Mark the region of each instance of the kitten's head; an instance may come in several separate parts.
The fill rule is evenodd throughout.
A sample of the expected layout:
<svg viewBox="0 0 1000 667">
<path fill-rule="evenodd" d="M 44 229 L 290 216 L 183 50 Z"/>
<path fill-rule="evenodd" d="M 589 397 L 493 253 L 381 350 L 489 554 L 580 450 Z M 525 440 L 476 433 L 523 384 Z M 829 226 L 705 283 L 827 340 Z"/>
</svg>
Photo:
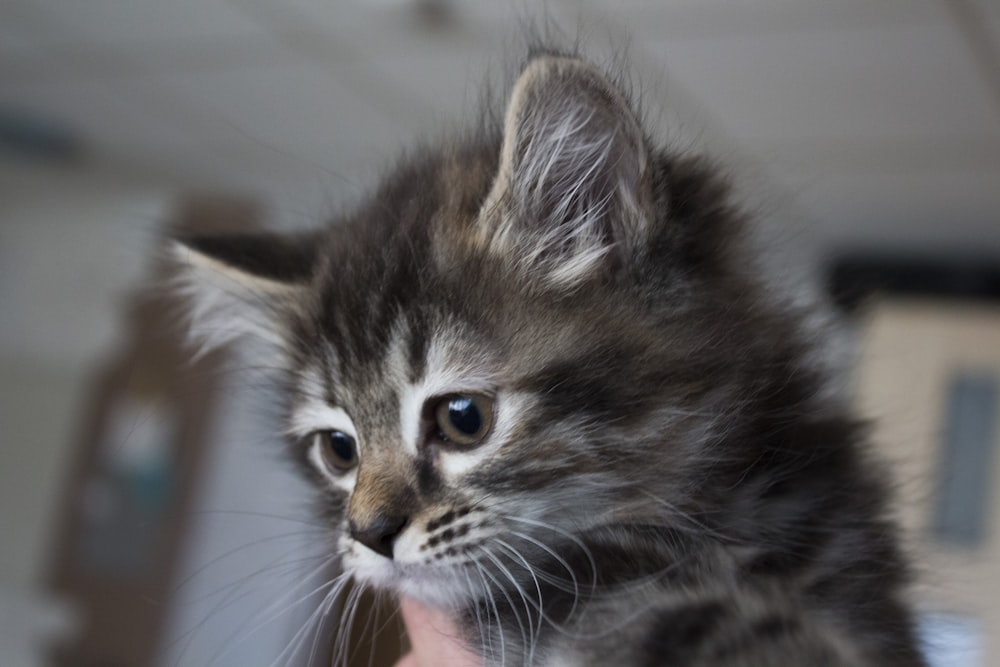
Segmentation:
<svg viewBox="0 0 1000 667">
<path fill-rule="evenodd" d="M 196 331 L 211 343 L 242 336 L 254 355 L 287 369 L 290 441 L 322 491 L 347 569 L 357 578 L 441 604 L 459 603 L 489 583 L 471 564 L 544 560 L 578 543 L 590 531 L 616 525 L 662 525 L 677 508 L 709 503 L 698 482 L 728 454 L 711 448 L 739 402 L 739 389 L 727 379 L 741 374 L 749 310 L 739 306 L 747 293 L 728 252 L 731 222 L 722 191 L 695 163 L 666 158 L 652 149 L 626 96 L 598 70 L 574 58 L 547 56 L 531 60 L 515 84 L 502 128 L 441 149 L 400 167 L 364 208 L 324 230 L 306 235 L 192 238 L 180 244 Z"/>
</svg>

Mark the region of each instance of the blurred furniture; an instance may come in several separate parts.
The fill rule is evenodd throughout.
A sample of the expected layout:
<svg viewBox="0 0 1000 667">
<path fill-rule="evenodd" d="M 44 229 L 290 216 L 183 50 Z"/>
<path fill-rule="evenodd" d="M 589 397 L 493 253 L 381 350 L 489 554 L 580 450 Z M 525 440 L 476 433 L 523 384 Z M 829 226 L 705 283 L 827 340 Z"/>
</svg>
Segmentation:
<svg viewBox="0 0 1000 667">
<path fill-rule="evenodd" d="M 178 559 L 187 532 L 192 496 L 211 442 L 207 439 L 220 389 L 221 352 L 212 352 L 192 361 L 191 350 L 184 343 L 185 328 L 181 309 L 174 296 L 162 288 L 168 269 L 162 258 L 153 263 L 150 289 L 139 289 L 123 304 L 125 339 L 117 354 L 106 362 L 94 380 L 79 432 L 79 442 L 62 503 L 49 580 L 55 594 L 72 602 L 81 624 L 75 639 L 53 648 L 53 661 L 60 665 L 115 667 L 138 667 L 152 664 L 158 649 Z M 260 214 L 253 202 L 222 197 L 202 197 L 185 200 L 167 231 L 226 231 L 253 228 Z"/>
<path fill-rule="evenodd" d="M 932 664 L 953 667 L 1000 665 L 1000 515 L 1000 454 L 999 392 L 1000 382 L 1000 306 L 996 302 L 888 295 L 868 301 L 859 312 L 859 354 L 857 368 L 857 396 L 864 413 L 873 420 L 875 440 L 891 464 L 898 486 L 897 504 L 916 567 L 916 595 Z"/>
</svg>

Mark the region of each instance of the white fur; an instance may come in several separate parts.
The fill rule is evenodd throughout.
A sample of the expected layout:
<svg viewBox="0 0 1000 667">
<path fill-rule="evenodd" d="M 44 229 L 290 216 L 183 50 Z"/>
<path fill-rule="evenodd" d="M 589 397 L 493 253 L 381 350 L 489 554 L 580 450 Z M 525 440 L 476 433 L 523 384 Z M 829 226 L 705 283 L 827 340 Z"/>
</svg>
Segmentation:
<svg viewBox="0 0 1000 667">
<path fill-rule="evenodd" d="M 556 288 L 573 288 L 594 273 L 617 242 L 640 246 L 638 237 L 649 227 L 637 199 L 637 187 L 647 161 L 642 133 L 625 100 L 620 98 L 597 71 L 570 59 L 544 58 L 530 64 L 516 86 L 507 112 L 500 173 L 481 215 L 491 219 L 482 225 L 485 244 L 497 255 L 514 259 L 521 271 L 531 271 Z M 546 103 L 539 105 L 537 90 L 546 88 L 555 77 L 566 76 L 571 69 L 581 88 L 556 101 L 549 95 Z M 604 93 L 616 99 L 617 109 L 597 110 L 592 97 Z M 621 233 L 611 240 L 605 237 L 608 215 L 617 216 L 612 225 Z"/>
<path fill-rule="evenodd" d="M 407 381 L 409 374 L 409 364 L 406 350 L 409 333 L 404 322 L 400 322 L 393 333 L 389 347 L 386 364 L 386 374 L 397 386 L 401 386 L 399 406 L 399 425 L 402 449 L 413 457 L 417 452 L 422 407 L 426 395 L 421 389 L 422 384 L 414 384 Z"/>
<path fill-rule="evenodd" d="M 443 449 L 440 455 L 441 471 L 447 479 L 454 480 L 473 469 L 483 460 L 493 455 L 506 439 L 515 424 L 526 396 L 515 394 L 496 395 L 497 379 L 487 370 L 489 365 L 486 359 L 477 356 L 475 349 L 462 342 L 461 334 L 439 331 L 431 338 L 426 355 L 424 376 L 417 383 L 401 382 L 399 420 L 402 448 L 409 456 L 416 456 L 420 445 L 422 413 L 426 403 L 435 398 L 455 394 L 483 394 L 493 396 L 495 413 L 492 429 L 483 443 L 469 450 Z M 400 359 L 395 359 L 403 344 L 401 339 L 391 344 L 388 365 L 390 372 L 397 372 L 397 380 L 402 380 L 402 371 L 392 370 L 405 367 Z"/>
<path fill-rule="evenodd" d="M 494 419 L 491 431 L 483 442 L 474 448 L 466 450 L 450 449 L 442 451 L 440 458 L 440 466 L 443 477 L 450 481 L 454 481 L 479 466 L 483 461 L 496 456 L 499 450 L 507 443 L 515 425 L 519 422 L 520 416 L 531 399 L 531 394 L 505 392 L 496 396 Z"/>
<path fill-rule="evenodd" d="M 324 402 L 316 398 L 310 398 L 301 406 L 295 409 L 290 422 L 289 433 L 294 436 L 304 437 L 311 433 L 322 430 L 338 430 L 358 439 L 358 435 L 353 422 L 349 416 L 342 408 L 329 406 Z"/>
<path fill-rule="evenodd" d="M 396 569 L 394 562 L 372 551 L 352 538 L 348 534 L 342 533 L 338 540 L 343 562 L 344 570 L 350 572 L 356 578 L 381 588 L 387 588 L 398 584 Z"/>
<path fill-rule="evenodd" d="M 496 381 L 489 373 L 484 372 L 485 362 L 466 347 L 448 339 L 443 333 L 438 333 L 430 340 L 425 365 L 426 370 L 422 379 L 416 383 L 404 383 L 400 396 L 400 426 L 403 449 L 411 455 L 416 455 L 419 444 L 422 409 L 428 400 L 452 394 L 494 394 Z"/>
<path fill-rule="evenodd" d="M 534 241 L 534 247 L 523 259 L 527 264 L 541 266 L 551 282 L 567 286 L 577 283 L 592 273 L 611 248 L 602 236 L 602 220 L 608 214 L 613 201 L 629 204 L 633 198 L 630 187 L 625 184 L 614 184 L 608 192 L 595 187 L 603 172 L 618 173 L 620 166 L 613 162 L 618 129 L 612 125 L 604 135 L 589 127 L 595 111 L 580 105 L 568 104 L 539 122 L 525 151 L 528 157 L 520 166 L 517 181 L 524 185 L 520 196 L 528 201 L 529 209 L 549 211 L 549 220 L 540 225 L 541 232 Z M 630 212 L 633 207 L 623 206 L 615 214 L 622 215 Z M 568 248 L 566 252 L 551 252 L 560 246 Z"/>
<path fill-rule="evenodd" d="M 423 385 L 408 384 L 400 394 L 399 414 L 402 448 L 413 457 L 417 453 L 422 406 L 427 395 Z"/>
<path fill-rule="evenodd" d="M 199 344 L 199 354 L 223 346 L 239 338 L 248 338 L 275 354 L 280 355 L 285 343 L 281 320 L 277 313 L 278 303 L 294 303 L 296 287 L 248 274 L 196 251 L 176 241 L 171 248 L 175 260 L 183 269 L 174 281 L 174 290 L 189 302 L 189 338 Z"/>
</svg>

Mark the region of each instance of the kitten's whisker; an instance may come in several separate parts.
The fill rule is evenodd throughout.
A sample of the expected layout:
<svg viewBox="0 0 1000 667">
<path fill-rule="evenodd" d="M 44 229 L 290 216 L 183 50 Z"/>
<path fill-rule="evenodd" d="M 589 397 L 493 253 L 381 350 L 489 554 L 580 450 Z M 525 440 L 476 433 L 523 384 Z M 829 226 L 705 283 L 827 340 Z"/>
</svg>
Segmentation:
<svg viewBox="0 0 1000 667">
<path fill-rule="evenodd" d="M 354 603 L 357 592 L 356 586 L 352 586 L 349 590 L 347 595 L 342 605 L 341 604 L 336 636 L 334 639 L 331 658 L 331 665 L 342 665 L 345 661 L 343 656 L 345 649 L 345 631 L 344 631 L 346 620 Z"/>
<path fill-rule="evenodd" d="M 328 592 L 326 598 L 319 606 L 322 610 L 321 614 L 312 622 L 313 628 L 309 654 L 305 664 L 307 667 L 311 667 L 319 649 L 319 639 L 329 616 L 335 605 L 340 592 L 343 590 L 343 586 L 347 579 L 346 577 L 341 584 L 336 588 Z M 289 661 L 293 656 L 293 654 L 289 654 Z"/>
<path fill-rule="evenodd" d="M 533 581 L 538 595 L 537 608 L 539 616 L 536 627 L 534 631 L 534 637 L 529 655 L 529 663 L 533 663 L 534 650 L 542 630 L 543 623 L 547 622 L 554 627 L 558 625 L 546 616 L 544 609 L 544 602 L 541 587 L 532 567 L 528 561 L 513 547 L 499 538 L 494 538 L 499 545 L 509 551 L 524 564 L 526 570 Z"/>
<path fill-rule="evenodd" d="M 288 551 L 269 561 L 263 566 L 245 575 L 239 577 L 208 592 L 201 596 L 185 601 L 186 604 L 195 604 L 204 602 L 226 591 L 244 584 L 248 581 L 258 577 L 263 574 L 276 575 L 280 576 L 294 573 L 305 564 L 311 563 L 326 556 L 319 554 L 291 559 L 289 557 L 300 550 L 296 548 Z"/>
<path fill-rule="evenodd" d="M 246 583 L 266 572 L 270 573 L 275 569 L 280 568 L 288 573 L 293 573 L 299 570 L 302 564 L 314 560 L 320 556 L 316 556 L 290 561 L 284 561 L 290 553 L 286 553 L 279 556 L 255 571 L 223 586 L 192 602 L 196 603 L 208 599 L 228 589 L 227 593 L 205 614 L 194 624 L 182 633 L 172 642 L 167 646 L 173 646 L 186 638 L 185 643 L 178 655 L 175 665 L 179 665 L 194 639 L 198 630 L 202 628 L 205 622 L 219 612 L 228 608 L 252 594 L 253 589 L 240 592 Z"/>
<path fill-rule="evenodd" d="M 302 643 L 310 630 L 315 627 L 315 619 L 327 609 L 335 602 L 348 577 L 342 574 L 325 583 L 321 588 L 302 598 L 294 604 L 288 606 L 278 614 L 267 621 L 268 622 L 285 613 L 288 609 L 301 603 L 323 588 L 329 588 L 322 599 L 286 644 L 285 648 L 276 656 L 270 667 L 274 667 L 280 661 L 284 663 L 293 658 L 300 650 Z"/>
<path fill-rule="evenodd" d="M 299 537 L 314 534 L 309 531 L 293 531 L 256 539 L 233 548 L 211 559 L 197 568 L 196 570 L 189 574 L 176 585 L 172 592 L 177 594 L 196 577 L 210 567 L 220 561 L 239 553 L 245 549 L 276 541 L 293 537 Z"/>
<path fill-rule="evenodd" d="M 349 645 L 349 631 L 347 627 L 348 620 L 355 607 L 359 593 L 359 586 L 355 583 L 351 587 L 341 608 L 337 634 L 334 643 L 332 665 L 346 665 L 347 659 L 347 652 Z"/>
<path fill-rule="evenodd" d="M 214 515 L 237 516 L 245 516 L 253 518 L 259 518 L 276 519 L 300 524 L 317 529 L 314 531 L 302 531 L 302 535 L 319 534 L 328 536 L 329 526 L 326 524 L 308 520 L 295 516 L 289 516 L 265 512 L 242 510 L 196 510 L 189 513 L 190 516 Z"/>
<path fill-rule="evenodd" d="M 314 620 L 327 606 L 336 597 L 336 593 L 339 589 L 339 585 L 332 587 L 324 596 L 324 597 L 303 623 L 301 628 L 290 638 L 285 647 L 276 657 L 269 666 L 274 667 L 281 661 L 285 663 L 297 653 L 302 641 L 308 633 L 310 629 L 314 627 Z M 344 574 L 331 581 L 341 583 L 345 580 Z M 284 658 L 286 653 L 288 653 L 288 657 Z M 311 656 L 310 659 L 307 665 L 311 663 Z"/>
<path fill-rule="evenodd" d="M 340 640 L 340 649 L 338 659 L 339 664 L 346 665 L 349 661 L 351 645 L 351 636 L 364 589 L 360 583 L 355 580 L 355 585 L 351 591 L 349 603 L 346 609 L 346 622 L 342 617 Z"/>
<path fill-rule="evenodd" d="M 591 581 L 591 590 L 596 589 L 598 578 L 598 568 L 590 550 L 578 537 L 567 531 L 554 525 L 534 519 L 530 519 L 508 515 L 504 515 L 505 519 L 523 523 L 555 532 L 565 537 L 577 545 L 581 550 L 588 560 L 590 567 L 592 576 Z"/>
<path fill-rule="evenodd" d="M 528 632 L 527 643 L 528 652 L 527 659 L 527 664 L 533 664 L 533 657 L 537 639 L 537 633 L 541 628 L 542 619 L 541 614 L 538 623 L 537 629 L 531 618 L 532 615 L 529 597 L 526 592 L 516 579 L 511 571 L 501 563 L 500 557 L 494 554 L 485 547 L 481 547 L 485 554 L 511 583 L 523 602 L 527 621 Z"/>
<path fill-rule="evenodd" d="M 540 603 L 538 609 L 541 619 L 548 623 L 551 627 L 565 636 L 573 639 L 584 640 L 596 636 L 592 633 L 583 634 L 571 631 L 562 624 L 556 622 L 544 613 L 541 603 L 541 592 L 539 589 L 539 597 Z M 527 561 L 515 550 L 509 545 L 503 544 L 523 561 L 526 568 L 533 577 L 533 569 Z M 574 597 L 574 607 L 571 607 L 571 612 L 567 615 L 567 619 L 571 617 L 572 611 L 575 607 L 576 600 Z M 542 626 L 539 625 L 539 632 Z M 621 627 L 620 625 L 615 627 Z"/>
<path fill-rule="evenodd" d="M 685 513 L 675 505 L 651 492 L 645 489 L 638 489 L 644 494 L 670 512 L 669 519 L 679 519 L 690 523 L 699 530 L 699 535 L 708 535 L 723 542 L 732 542 L 732 538 L 725 535 L 697 519 L 697 517 L 689 513 Z M 670 522 L 671 527 L 676 527 L 683 530 L 685 526 L 674 526 L 673 522 Z"/>
<path fill-rule="evenodd" d="M 320 618 L 316 620 L 312 647 L 310 651 L 310 655 L 306 665 L 311 667 L 315 653 L 318 648 L 318 641 L 327 619 L 339 600 L 342 593 L 351 580 L 349 576 L 343 576 L 337 586 L 328 593 L 328 602 Z"/>
<path fill-rule="evenodd" d="M 482 582 L 489 603 L 492 608 L 496 624 L 500 647 L 501 667 L 505 667 L 506 663 L 506 656 L 505 635 L 500 614 L 495 599 L 493 591 L 486 580 L 486 572 L 479 560 L 474 558 L 475 570 Z M 492 647 L 492 631 L 491 633 L 491 649 Z"/>
<path fill-rule="evenodd" d="M 521 646 L 529 645 L 529 636 L 531 632 L 530 617 L 529 613 L 528 623 L 527 627 L 522 619 L 514 600 L 507 591 L 507 587 L 502 584 L 487 568 L 483 568 L 483 572 L 494 584 L 501 594 L 506 600 L 510 609 L 516 620 L 521 634 Z M 478 549 L 488 557 L 494 565 L 497 565 L 497 560 L 485 547 L 481 546 Z M 525 599 L 523 592 L 520 591 L 516 581 L 512 581 L 516 590 L 525 604 L 525 611 L 530 612 Z M 503 569 L 499 565 L 498 569 Z M 524 656 L 521 656 L 523 662 Z"/>
<path fill-rule="evenodd" d="M 181 649 L 174 663 L 174 667 L 181 667 L 183 659 L 195 638 L 197 632 L 209 618 L 220 611 L 246 598 L 252 594 L 254 590 L 246 590 L 237 596 L 238 588 L 232 591 L 221 601 L 202 617 L 199 621 L 170 644 L 171 646 L 186 638 L 184 645 Z"/>
<path fill-rule="evenodd" d="M 526 534 L 519 531 L 511 531 L 511 534 L 524 540 L 532 543 L 553 557 L 566 570 L 572 579 L 574 598 L 568 617 L 572 616 L 576 609 L 580 594 L 579 585 L 577 579 L 573 570 L 565 559 L 560 556 L 553 550 L 540 541 Z M 557 579 L 549 583 L 558 583 Z"/>
<path fill-rule="evenodd" d="M 359 643 L 363 644 L 367 643 L 369 648 L 368 667 L 370 667 L 374 657 L 375 636 L 374 631 L 377 626 L 378 611 L 382 598 L 382 591 L 376 588 L 373 602 L 368 609 L 368 616 L 359 636 Z M 369 637 L 369 631 L 373 632 Z"/>
<path fill-rule="evenodd" d="M 398 600 L 396 600 L 397 604 L 392 605 L 391 610 L 386 619 L 381 625 L 376 628 L 373 636 L 377 637 L 390 626 L 399 615 L 399 609 Z M 384 591 L 379 591 L 379 595 L 385 596 L 386 595 Z"/>
<path fill-rule="evenodd" d="M 477 630 L 479 634 L 481 654 L 486 656 L 486 643 L 487 637 L 484 633 L 488 632 L 488 628 L 484 625 L 480 608 L 480 601 L 478 595 L 475 594 L 476 589 L 468 573 L 468 567 L 462 567 L 458 569 L 465 577 L 470 593 L 473 597 L 473 608 L 475 613 Z M 492 655 L 492 644 L 490 644 L 490 650 Z"/>
<path fill-rule="evenodd" d="M 209 666 L 230 653 L 240 644 L 258 631 L 300 604 L 327 588 L 334 585 L 339 581 L 340 577 L 335 578 L 318 586 L 308 593 L 289 603 L 286 601 L 308 583 L 324 569 L 331 566 L 339 556 L 335 554 L 324 560 L 321 565 L 308 574 L 300 583 L 294 586 L 285 594 L 263 609 L 257 612 L 247 619 L 247 623 L 266 614 L 271 614 L 248 630 L 238 630 L 229 635 L 226 639 L 221 650 L 216 652 L 209 661 Z M 274 611 L 275 607 L 281 606 L 278 610 Z"/>
</svg>

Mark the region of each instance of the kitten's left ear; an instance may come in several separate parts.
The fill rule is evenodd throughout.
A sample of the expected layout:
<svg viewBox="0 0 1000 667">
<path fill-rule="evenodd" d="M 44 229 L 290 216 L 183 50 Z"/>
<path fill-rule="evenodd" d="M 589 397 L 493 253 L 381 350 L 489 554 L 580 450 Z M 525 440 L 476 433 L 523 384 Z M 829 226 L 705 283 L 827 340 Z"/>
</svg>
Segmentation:
<svg viewBox="0 0 1000 667">
<path fill-rule="evenodd" d="M 560 285 L 574 285 L 614 259 L 625 262 L 634 250 L 643 246 L 649 230 L 648 201 L 648 176 L 649 154 L 640 124 L 621 91 L 593 66 L 574 58 L 547 56 L 531 61 L 517 80 L 506 115 L 498 176 L 481 214 L 481 230 L 490 249 L 511 257 L 534 272 L 541 270 L 550 281 Z"/>
<path fill-rule="evenodd" d="M 313 273 L 320 238 L 317 233 L 286 235 L 257 233 L 238 235 L 190 237 L 174 240 L 171 250 L 177 267 L 177 286 L 188 302 L 192 338 L 206 348 L 216 347 L 238 338 L 249 338 L 273 350 L 286 347 L 289 322 L 294 314 L 302 309 L 307 286 Z"/>
</svg>

